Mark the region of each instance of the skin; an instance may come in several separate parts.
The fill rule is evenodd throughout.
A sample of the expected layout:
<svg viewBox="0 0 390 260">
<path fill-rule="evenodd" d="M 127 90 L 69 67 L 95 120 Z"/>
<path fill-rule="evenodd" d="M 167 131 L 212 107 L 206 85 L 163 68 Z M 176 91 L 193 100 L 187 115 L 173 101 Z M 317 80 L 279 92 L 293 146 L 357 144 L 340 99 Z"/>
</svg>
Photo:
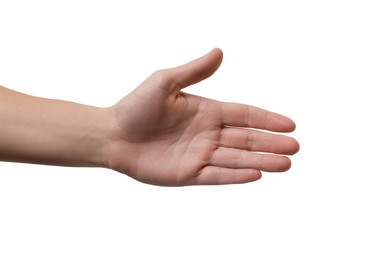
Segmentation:
<svg viewBox="0 0 390 260">
<path fill-rule="evenodd" d="M 261 171 L 280 172 L 288 170 L 292 163 L 286 155 L 295 154 L 299 149 L 299 144 L 294 138 L 270 132 L 292 132 L 296 127 L 292 120 L 284 116 L 258 108 L 241 104 L 221 102 L 185 93 L 182 89 L 205 79 L 212 75 L 221 64 L 223 55 L 221 50 L 215 49 L 206 55 L 185 65 L 155 72 L 138 87 L 114 106 L 106 108 L 97 108 L 65 101 L 44 99 L 25 95 L 5 88 L 0 87 L 0 119 L 2 123 L 0 127 L 0 160 L 9 161 L 70 166 L 94 166 L 110 168 L 142 182 L 157 185 L 172 186 L 245 183 L 261 179 Z"/>
</svg>

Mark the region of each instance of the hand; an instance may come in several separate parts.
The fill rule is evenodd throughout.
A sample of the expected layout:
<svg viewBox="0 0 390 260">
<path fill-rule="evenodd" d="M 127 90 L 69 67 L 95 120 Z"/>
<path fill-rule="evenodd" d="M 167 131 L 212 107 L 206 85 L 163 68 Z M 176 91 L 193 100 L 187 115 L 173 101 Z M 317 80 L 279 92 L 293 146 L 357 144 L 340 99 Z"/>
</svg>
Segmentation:
<svg viewBox="0 0 390 260">
<path fill-rule="evenodd" d="M 261 129 L 277 132 L 289 132 L 295 130 L 295 123 L 290 119 L 278 114 L 247 105 L 221 102 L 185 93 L 180 90 L 207 78 L 217 70 L 222 61 L 223 54 L 218 48 L 208 54 L 187 64 L 175 68 L 157 71 L 148 78 L 136 89 L 117 104 L 110 108 L 112 117 L 110 142 L 108 146 L 107 161 L 109 167 L 145 183 L 168 186 L 204 184 L 229 184 L 250 182 L 261 178 L 261 171 L 275 172 L 288 170 L 292 166 L 289 158 L 278 154 L 292 155 L 298 151 L 299 145 L 296 140 L 290 137 L 254 130 Z"/>
</svg>

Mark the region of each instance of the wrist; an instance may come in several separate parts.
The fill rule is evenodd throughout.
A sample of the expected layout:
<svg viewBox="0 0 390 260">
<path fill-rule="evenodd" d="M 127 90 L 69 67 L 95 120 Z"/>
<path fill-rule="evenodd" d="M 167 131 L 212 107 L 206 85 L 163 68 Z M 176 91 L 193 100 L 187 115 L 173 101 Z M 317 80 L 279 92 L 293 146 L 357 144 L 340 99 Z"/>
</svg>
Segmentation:
<svg viewBox="0 0 390 260">
<path fill-rule="evenodd" d="M 89 118 L 90 120 L 86 123 L 91 125 L 86 126 L 87 132 L 84 145 L 86 156 L 83 163 L 85 166 L 100 167 L 109 168 L 108 155 L 109 145 L 112 133 L 112 110 L 109 106 L 109 108 L 94 108 Z"/>
</svg>

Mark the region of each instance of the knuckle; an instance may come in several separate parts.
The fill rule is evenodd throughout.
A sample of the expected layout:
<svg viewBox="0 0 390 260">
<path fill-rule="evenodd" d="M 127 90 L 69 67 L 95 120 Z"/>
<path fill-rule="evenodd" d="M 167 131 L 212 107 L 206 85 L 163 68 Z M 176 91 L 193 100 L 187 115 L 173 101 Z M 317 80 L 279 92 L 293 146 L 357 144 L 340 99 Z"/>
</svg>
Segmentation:
<svg viewBox="0 0 390 260">
<path fill-rule="evenodd" d="M 158 70 L 156 71 L 152 74 L 152 77 L 159 82 L 163 82 L 167 80 L 168 76 L 168 72 L 167 74 L 166 70 Z"/>
<path fill-rule="evenodd" d="M 244 117 L 244 121 L 247 126 L 249 126 L 251 123 L 251 108 L 252 107 L 248 106 L 245 108 Z"/>
<path fill-rule="evenodd" d="M 234 163 L 236 168 L 239 168 L 243 166 L 244 162 L 244 156 L 243 151 L 240 151 L 237 155 L 235 159 L 235 162 Z"/>
<path fill-rule="evenodd" d="M 251 131 L 250 131 L 246 134 L 245 141 L 245 146 L 250 150 L 252 150 L 254 146 L 255 141 L 254 138 L 254 133 Z"/>
<path fill-rule="evenodd" d="M 163 70 L 158 70 L 153 73 L 151 77 L 155 83 L 155 84 L 168 91 L 170 91 L 175 88 L 177 84 L 176 83 L 174 78 L 170 70 L 166 69 L 161 69 Z"/>
</svg>

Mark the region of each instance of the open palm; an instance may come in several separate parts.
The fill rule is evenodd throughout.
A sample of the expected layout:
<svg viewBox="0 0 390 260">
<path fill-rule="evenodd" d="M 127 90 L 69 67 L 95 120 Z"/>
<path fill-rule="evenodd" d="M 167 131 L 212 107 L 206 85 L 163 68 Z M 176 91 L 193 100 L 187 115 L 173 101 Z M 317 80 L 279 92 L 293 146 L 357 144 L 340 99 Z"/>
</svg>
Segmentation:
<svg viewBox="0 0 390 260">
<path fill-rule="evenodd" d="M 294 138 L 255 130 L 260 129 L 278 132 L 294 131 L 295 125 L 293 121 L 281 115 L 247 105 L 222 102 L 188 94 L 180 91 L 185 87 L 196 83 L 212 75 L 218 68 L 222 61 L 222 53 L 218 48 L 203 57 L 182 66 L 156 72 L 131 93 L 112 108 L 112 135 L 110 140 L 108 158 L 109 167 L 126 174 L 142 182 L 159 185 L 175 186 L 201 184 L 225 184 L 250 182 L 259 179 L 262 171 L 287 171 L 290 167 L 291 163 L 288 157 L 275 154 L 295 154 L 300 147 Z"/>
</svg>

